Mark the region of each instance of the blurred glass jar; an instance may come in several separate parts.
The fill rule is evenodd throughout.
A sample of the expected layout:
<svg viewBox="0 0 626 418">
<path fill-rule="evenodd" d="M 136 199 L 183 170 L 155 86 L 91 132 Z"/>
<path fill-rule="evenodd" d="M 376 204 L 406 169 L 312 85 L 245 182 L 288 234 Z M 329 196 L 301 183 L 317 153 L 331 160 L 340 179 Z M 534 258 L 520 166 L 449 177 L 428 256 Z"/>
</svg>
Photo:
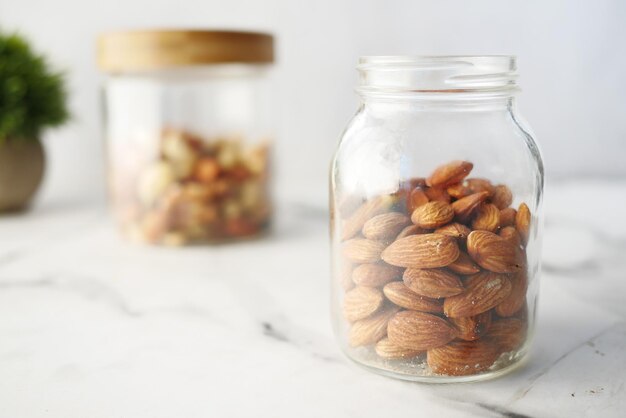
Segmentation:
<svg viewBox="0 0 626 418">
<path fill-rule="evenodd" d="M 515 58 L 503 56 L 474 56 L 466 57 L 364 57 L 359 63 L 361 106 L 341 138 L 331 171 L 331 238 L 333 262 L 333 318 L 335 332 L 344 352 L 355 362 L 375 372 L 407 380 L 434 382 L 472 381 L 497 376 L 517 366 L 526 355 L 534 327 L 540 263 L 540 216 L 543 186 L 543 164 L 530 131 L 522 121 L 515 108 L 516 81 Z"/>
<path fill-rule="evenodd" d="M 270 195 L 270 143 L 273 133 L 270 69 L 273 59 L 273 37 L 267 34 L 223 31 L 156 30 L 123 32 L 103 35 L 99 40 L 99 65 L 108 75 L 104 88 L 104 102 L 109 192 L 115 216 L 124 235 L 134 241 L 168 245 L 219 241 L 256 236 L 268 228 L 272 211 Z"/>
</svg>

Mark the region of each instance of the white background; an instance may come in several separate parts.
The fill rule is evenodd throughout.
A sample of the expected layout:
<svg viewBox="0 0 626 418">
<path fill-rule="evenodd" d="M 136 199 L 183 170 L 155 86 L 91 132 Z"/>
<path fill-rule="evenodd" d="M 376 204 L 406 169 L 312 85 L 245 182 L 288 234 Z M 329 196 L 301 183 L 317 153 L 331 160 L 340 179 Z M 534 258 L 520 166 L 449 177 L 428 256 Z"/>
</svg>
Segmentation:
<svg viewBox="0 0 626 418">
<path fill-rule="evenodd" d="M 0 0 L 0 29 L 17 30 L 28 36 L 39 50 L 47 52 L 55 64 L 68 72 L 73 120 L 67 127 L 46 134 L 49 168 L 43 195 L 47 198 L 83 197 L 91 199 L 104 196 L 103 146 L 100 127 L 99 84 L 102 78 L 95 64 L 95 39 L 100 32 L 116 29 L 170 27 L 254 29 L 272 31 L 277 37 L 276 91 L 282 107 L 279 120 L 277 183 L 281 195 L 291 198 L 305 198 L 325 204 L 328 164 L 340 133 L 356 108 L 354 67 L 359 55 L 420 54 L 516 54 L 519 58 L 520 84 L 523 90 L 519 101 L 522 114 L 530 122 L 542 147 L 549 179 L 595 176 L 626 177 L 626 84 L 626 2 L 615 0 L 573 1 L 505 1 L 501 0 L 437 1 L 358 1 L 318 0 L 310 2 L 279 0 L 256 1 L 178 0 L 91 1 L 81 0 Z"/>
</svg>

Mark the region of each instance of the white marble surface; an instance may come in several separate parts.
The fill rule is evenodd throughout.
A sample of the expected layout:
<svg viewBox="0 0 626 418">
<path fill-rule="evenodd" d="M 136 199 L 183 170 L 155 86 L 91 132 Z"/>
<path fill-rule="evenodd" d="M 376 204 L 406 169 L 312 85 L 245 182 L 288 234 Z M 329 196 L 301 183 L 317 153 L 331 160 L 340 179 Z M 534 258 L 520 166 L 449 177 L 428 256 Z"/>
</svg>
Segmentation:
<svg viewBox="0 0 626 418">
<path fill-rule="evenodd" d="M 350 364 L 338 350 L 330 330 L 327 221 L 324 209 L 295 204 L 284 205 L 275 234 L 264 240 L 217 247 L 176 249 L 136 247 L 119 241 L 104 209 L 97 205 L 42 204 L 27 215 L 0 217 L 0 417 L 124 418 L 195 417 L 365 417 L 425 416 L 452 417 L 626 417 L 626 192 L 626 182 L 574 181 L 551 186 L 547 193 L 544 261 L 537 334 L 531 358 L 524 368 L 496 380 L 477 384 L 429 385 L 401 382 L 371 374 Z"/>
</svg>

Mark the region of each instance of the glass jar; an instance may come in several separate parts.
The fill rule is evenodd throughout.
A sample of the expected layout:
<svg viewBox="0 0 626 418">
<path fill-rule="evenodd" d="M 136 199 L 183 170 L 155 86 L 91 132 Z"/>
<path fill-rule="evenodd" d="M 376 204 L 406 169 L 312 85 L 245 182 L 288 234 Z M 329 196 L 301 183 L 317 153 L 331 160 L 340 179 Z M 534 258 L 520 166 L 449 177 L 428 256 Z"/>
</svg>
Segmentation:
<svg viewBox="0 0 626 418">
<path fill-rule="evenodd" d="M 516 110 L 514 97 L 517 91 L 515 58 L 506 56 L 447 56 L 439 57 L 365 57 L 359 63 L 361 105 L 342 136 L 333 161 L 331 175 L 331 238 L 333 269 L 332 291 L 333 325 L 341 347 L 351 360 L 377 373 L 407 380 L 430 382 L 454 382 L 479 380 L 498 376 L 519 365 L 526 355 L 533 332 L 539 282 L 543 165 L 537 145 Z"/>
<path fill-rule="evenodd" d="M 271 95 L 269 72 L 273 57 L 273 37 L 259 32 L 186 31 L 136 31 L 107 34 L 101 37 L 99 44 L 99 64 L 108 74 L 104 87 L 104 101 L 110 199 L 115 216 L 123 235 L 134 241 L 168 245 L 217 241 L 256 236 L 268 228 L 271 212 L 269 184 L 270 146 L 272 136 Z"/>
</svg>

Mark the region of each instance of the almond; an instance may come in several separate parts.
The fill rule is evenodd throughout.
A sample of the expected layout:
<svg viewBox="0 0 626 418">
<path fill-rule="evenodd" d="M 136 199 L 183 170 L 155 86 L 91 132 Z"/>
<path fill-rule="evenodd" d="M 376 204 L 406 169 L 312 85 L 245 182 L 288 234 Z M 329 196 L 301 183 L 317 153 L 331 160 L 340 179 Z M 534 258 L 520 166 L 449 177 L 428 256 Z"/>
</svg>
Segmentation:
<svg viewBox="0 0 626 418">
<path fill-rule="evenodd" d="M 459 330 L 459 334 L 458 338 L 469 341 L 476 340 L 487 333 L 491 324 L 491 311 L 487 311 L 475 316 L 456 318 L 450 318 L 450 322 Z"/>
<path fill-rule="evenodd" d="M 492 203 L 499 209 L 504 209 L 510 206 L 513 200 L 513 196 L 511 190 L 505 185 L 497 185 L 494 189 L 494 193 L 492 197 Z"/>
<path fill-rule="evenodd" d="M 496 345 L 500 348 L 501 352 L 508 352 L 519 348 L 525 340 L 526 332 L 526 325 L 522 320 L 515 318 L 505 318 L 492 323 L 491 327 L 487 335 L 494 343 Z"/>
<path fill-rule="evenodd" d="M 352 281 L 360 286 L 364 286 L 377 287 L 382 286 L 392 281 L 400 279 L 403 273 L 402 269 L 381 262 L 379 263 L 368 263 L 357 266 L 352 273 Z"/>
<path fill-rule="evenodd" d="M 435 230 L 434 233 L 442 234 L 456 238 L 462 241 L 466 241 L 465 240 L 471 231 L 471 229 L 464 225 L 459 223 L 454 222 L 446 225 Z"/>
<path fill-rule="evenodd" d="M 388 338 L 383 338 L 376 344 L 375 349 L 376 353 L 381 357 L 387 359 L 407 359 L 412 358 L 424 353 L 424 351 L 408 349 L 404 348 L 392 343 Z"/>
<path fill-rule="evenodd" d="M 467 248 L 469 254 L 475 262 L 483 268 L 498 273 L 512 273 L 520 271 L 524 266 L 524 259 L 523 252 L 509 241 L 491 232 L 485 231 L 473 231 L 468 235 L 467 242 Z"/>
<path fill-rule="evenodd" d="M 455 213 L 455 217 L 459 222 L 463 223 L 467 223 L 470 219 L 474 211 L 480 204 L 486 200 L 488 196 L 488 192 L 482 192 L 478 193 L 475 193 L 460 199 L 452 203 L 452 207 Z"/>
<path fill-rule="evenodd" d="M 437 228 L 446 224 L 452 220 L 455 214 L 452 206 L 444 202 L 436 201 L 432 201 L 420 206 L 414 210 L 411 216 L 411 221 L 416 225 L 422 228 L 431 229 Z"/>
<path fill-rule="evenodd" d="M 521 236 L 523 242 L 525 245 L 528 241 L 530 227 L 531 215 L 530 211 L 528 207 L 525 203 L 521 203 L 519 207 L 517 212 L 515 221 L 516 227 L 518 231 Z"/>
<path fill-rule="evenodd" d="M 399 308 L 392 306 L 386 306 L 375 314 L 365 319 L 359 320 L 352 324 L 349 333 L 349 343 L 352 347 L 368 345 L 376 343 L 387 335 L 387 328 L 389 320 L 399 311 Z"/>
<path fill-rule="evenodd" d="M 355 238 L 345 242 L 343 246 L 343 253 L 346 258 L 355 263 L 372 263 L 380 261 L 380 256 L 386 245 L 378 241 L 359 238 Z"/>
<path fill-rule="evenodd" d="M 459 249 L 457 243 L 453 238 L 439 234 L 421 234 L 417 235 L 411 235 L 395 241 L 384 250 L 381 256 L 384 261 L 392 265 L 402 267 L 427 268 L 444 267 L 455 261 L 459 254 Z"/>
<path fill-rule="evenodd" d="M 431 187 L 425 189 L 425 193 L 430 201 L 440 201 L 445 203 L 449 203 L 452 199 L 445 189 L 437 187 Z"/>
<path fill-rule="evenodd" d="M 426 313 L 414 311 L 403 311 L 394 315 L 389 321 L 387 332 L 390 342 L 399 346 L 417 351 L 421 351 L 444 345 L 455 338 L 458 334 L 457 329 L 444 319 L 434 315 Z"/>
<path fill-rule="evenodd" d="M 466 180 L 466 184 L 469 189 L 474 193 L 487 192 L 490 199 L 495 193 L 495 188 L 489 180 L 480 178 L 472 178 Z"/>
<path fill-rule="evenodd" d="M 521 240 L 521 238 L 519 234 L 515 228 L 511 226 L 507 226 L 507 227 L 502 228 L 499 233 L 499 236 L 512 243 L 515 247 L 519 247 L 522 245 Z"/>
<path fill-rule="evenodd" d="M 383 292 L 387 299 L 399 306 L 407 309 L 424 312 L 441 313 L 443 312 L 442 301 L 422 296 L 412 291 L 402 282 L 391 282 L 384 286 Z"/>
<path fill-rule="evenodd" d="M 410 214 L 418 207 L 429 202 L 429 199 L 424 190 L 420 187 L 415 187 L 410 193 L 407 199 L 407 209 Z"/>
<path fill-rule="evenodd" d="M 416 225 L 410 225 L 406 227 L 397 235 L 396 240 L 403 238 L 410 235 L 423 234 L 428 233 L 431 231 L 430 230 L 422 228 Z"/>
<path fill-rule="evenodd" d="M 514 315 L 519 312 L 524 305 L 526 300 L 527 280 L 527 276 L 525 271 L 522 271 L 510 277 L 509 277 L 512 287 L 510 294 L 498 305 L 496 306 L 495 310 L 498 315 L 502 317 L 509 317 Z"/>
<path fill-rule="evenodd" d="M 382 307 L 384 299 L 381 291 L 374 288 L 362 286 L 358 286 L 345 293 L 344 302 L 344 316 L 348 321 L 352 322 L 369 317 L 372 314 Z"/>
<path fill-rule="evenodd" d="M 354 283 L 352 280 L 352 276 L 354 267 L 352 263 L 346 262 L 345 261 L 341 263 L 340 270 L 340 279 L 341 285 L 344 291 L 348 291 L 354 287 Z"/>
<path fill-rule="evenodd" d="M 431 187 L 435 186 L 446 187 L 462 181 L 471 171 L 473 167 L 473 163 L 466 161 L 456 160 L 441 166 L 435 169 L 431 176 L 426 179 L 426 184 Z"/>
<path fill-rule="evenodd" d="M 481 270 L 479 266 L 473 262 L 473 261 L 466 252 L 461 251 L 458 258 L 454 262 L 447 266 L 450 270 L 458 274 L 465 275 L 469 275 L 477 273 Z"/>
<path fill-rule="evenodd" d="M 421 295 L 432 298 L 439 298 L 456 295 L 464 291 L 464 287 L 460 279 L 454 274 L 442 269 L 423 269 L 407 268 L 403 275 L 404 284 L 412 291 Z"/>
<path fill-rule="evenodd" d="M 448 297 L 444 300 L 444 314 L 449 317 L 454 318 L 474 316 L 489 310 L 499 304 L 510 294 L 512 286 L 506 275 L 483 271 L 467 278 L 464 283 L 466 290 L 462 293 L 454 296 Z"/>
<path fill-rule="evenodd" d="M 487 370 L 494 363 L 498 356 L 498 350 L 497 346 L 489 341 L 478 340 L 474 341 L 455 341 L 445 346 L 431 349 L 427 353 L 427 363 L 433 372 L 437 374 L 458 376 L 475 374 Z"/>
<path fill-rule="evenodd" d="M 500 210 L 493 204 L 482 203 L 479 207 L 475 218 L 472 223 L 472 228 L 475 230 L 484 230 L 494 232 L 499 228 L 500 222 Z"/>
<path fill-rule="evenodd" d="M 409 218 L 404 214 L 397 212 L 389 212 L 375 216 L 367 221 L 363 227 L 362 232 L 365 237 L 372 240 L 386 240 L 395 237 L 405 227 L 410 224 Z"/>
<path fill-rule="evenodd" d="M 375 216 L 388 211 L 397 200 L 397 198 L 389 195 L 384 195 L 372 199 L 364 203 L 349 217 L 343 222 L 343 227 L 341 235 L 341 240 L 346 240 L 352 238 L 361 231 L 366 221 Z"/>
<path fill-rule="evenodd" d="M 467 186 L 466 186 L 461 183 L 457 183 L 448 187 L 446 190 L 449 195 L 453 198 L 458 199 L 465 197 L 473 193 L 472 192 Z"/>
<path fill-rule="evenodd" d="M 517 212 L 515 209 L 511 208 L 505 208 L 500 211 L 500 221 L 501 227 L 512 226 L 516 225 L 515 224 L 515 220 Z"/>
</svg>

